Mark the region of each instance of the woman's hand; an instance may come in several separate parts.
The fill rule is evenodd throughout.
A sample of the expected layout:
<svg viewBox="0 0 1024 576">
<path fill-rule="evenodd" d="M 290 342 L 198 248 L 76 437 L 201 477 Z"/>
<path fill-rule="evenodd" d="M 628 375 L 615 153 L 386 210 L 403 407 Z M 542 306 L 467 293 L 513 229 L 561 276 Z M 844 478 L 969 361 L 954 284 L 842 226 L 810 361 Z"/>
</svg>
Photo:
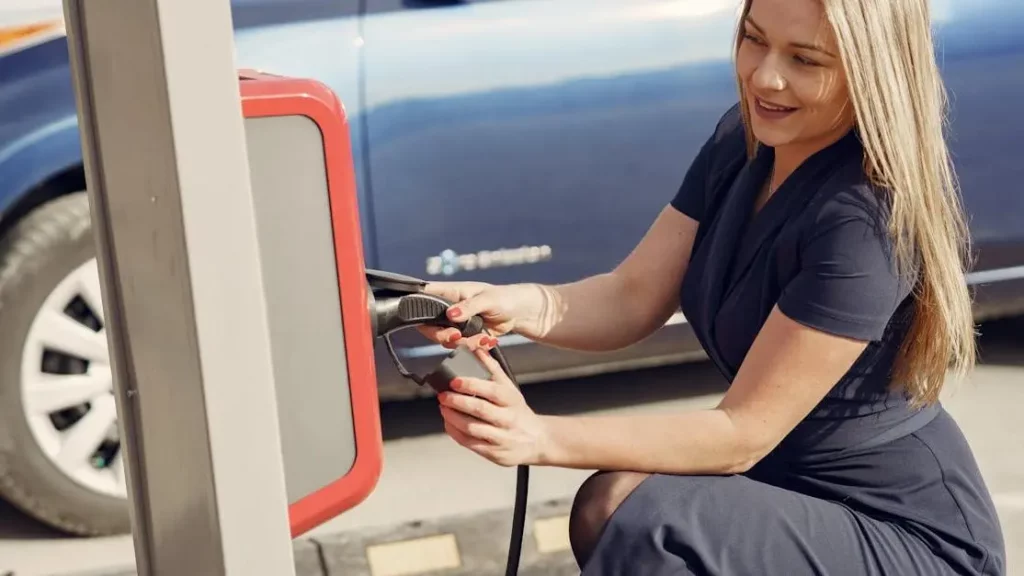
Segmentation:
<svg viewBox="0 0 1024 576">
<path fill-rule="evenodd" d="M 540 463 L 548 440 L 543 420 L 530 409 L 521 393 L 504 373 L 498 363 L 486 351 L 478 349 L 473 352 L 482 360 L 492 375 L 492 379 L 460 378 L 451 382 L 452 391 L 439 393 L 438 397 L 446 433 L 462 446 L 501 466 L 531 465 Z"/>
<path fill-rule="evenodd" d="M 480 347 L 489 348 L 497 344 L 494 336 L 515 332 L 529 338 L 541 336 L 552 321 L 551 315 L 545 312 L 556 308 L 551 304 L 555 298 L 552 290 L 536 284 L 495 285 L 479 282 L 438 282 L 427 284 L 424 291 L 454 303 L 448 310 L 450 320 L 462 322 L 477 314 L 484 320 L 485 332 L 461 343 L 461 335 L 457 329 L 423 326 L 418 329 L 428 338 L 448 348 L 464 343 L 473 351 Z"/>
</svg>

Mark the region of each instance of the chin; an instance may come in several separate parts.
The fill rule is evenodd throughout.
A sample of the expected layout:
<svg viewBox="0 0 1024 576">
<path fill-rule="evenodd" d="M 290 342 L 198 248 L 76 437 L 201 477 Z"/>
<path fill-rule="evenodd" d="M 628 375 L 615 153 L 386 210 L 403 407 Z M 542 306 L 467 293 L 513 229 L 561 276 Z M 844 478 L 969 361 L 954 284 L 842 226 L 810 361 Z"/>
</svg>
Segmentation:
<svg viewBox="0 0 1024 576">
<path fill-rule="evenodd" d="M 757 141 L 766 146 L 774 148 L 792 143 L 796 138 L 794 131 L 775 126 L 770 123 L 768 125 L 762 120 L 756 117 L 751 117 L 751 129 L 753 134 Z"/>
</svg>

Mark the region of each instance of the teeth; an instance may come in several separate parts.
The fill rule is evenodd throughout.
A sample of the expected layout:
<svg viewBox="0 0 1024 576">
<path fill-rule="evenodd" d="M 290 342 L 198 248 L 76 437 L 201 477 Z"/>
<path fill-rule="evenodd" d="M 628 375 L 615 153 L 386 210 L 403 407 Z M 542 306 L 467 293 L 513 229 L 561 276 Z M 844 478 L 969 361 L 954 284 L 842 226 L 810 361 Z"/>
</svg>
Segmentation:
<svg viewBox="0 0 1024 576">
<path fill-rule="evenodd" d="M 782 107 L 771 105 L 759 99 L 758 100 L 759 104 L 763 107 L 769 110 L 778 111 L 782 111 L 791 110 L 791 108 L 786 107 Z"/>
</svg>

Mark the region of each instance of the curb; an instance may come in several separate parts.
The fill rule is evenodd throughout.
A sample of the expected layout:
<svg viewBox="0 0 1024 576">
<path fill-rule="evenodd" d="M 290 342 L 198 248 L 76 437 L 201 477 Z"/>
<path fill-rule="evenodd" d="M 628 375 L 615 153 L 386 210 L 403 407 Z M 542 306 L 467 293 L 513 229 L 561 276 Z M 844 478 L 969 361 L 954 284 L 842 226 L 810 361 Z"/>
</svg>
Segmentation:
<svg viewBox="0 0 1024 576">
<path fill-rule="evenodd" d="M 462 515 L 374 530 L 369 530 L 325 536 L 316 541 L 321 548 L 326 569 L 324 576 L 412 576 L 431 574 L 458 576 L 500 576 L 504 574 L 511 528 L 511 508 Z M 525 575 L 561 575 L 580 574 L 570 550 L 567 530 L 570 501 L 554 501 L 528 506 L 519 574 Z"/>
<path fill-rule="evenodd" d="M 456 515 L 384 527 L 351 531 L 297 540 L 293 545 L 297 576 L 503 576 L 511 531 L 511 507 L 462 515 Z M 523 576 L 577 576 L 580 572 L 570 551 L 567 528 L 571 500 L 557 500 L 528 505 L 519 574 Z M 121 568 L 75 573 L 64 576 L 138 576 L 133 565 Z"/>
</svg>

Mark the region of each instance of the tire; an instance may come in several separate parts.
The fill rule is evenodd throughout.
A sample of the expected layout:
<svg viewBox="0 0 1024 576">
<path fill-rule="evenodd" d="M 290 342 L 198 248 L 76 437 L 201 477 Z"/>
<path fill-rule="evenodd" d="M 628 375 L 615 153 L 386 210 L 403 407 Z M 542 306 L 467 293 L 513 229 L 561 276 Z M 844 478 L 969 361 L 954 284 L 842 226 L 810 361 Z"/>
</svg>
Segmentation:
<svg viewBox="0 0 1024 576">
<path fill-rule="evenodd" d="M 131 531 L 127 501 L 124 491 L 123 463 L 119 459 L 112 391 L 105 388 L 110 378 L 109 362 L 103 363 L 107 340 L 99 323 L 103 307 L 98 301 L 99 284 L 87 194 L 79 192 L 46 203 L 23 218 L 0 241 L 0 495 L 32 517 L 66 533 L 88 536 L 122 534 Z M 51 407 L 80 400 L 55 400 L 67 382 L 79 382 L 78 390 L 89 390 L 80 403 L 51 412 Z M 72 342 L 85 342 L 85 354 L 53 353 L 45 342 L 66 342 L 64 334 L 73 334 Z M 71 286 L 91 281 L 95 279 L 71 305 L 61 311 Z M 87 447 L 94 441 L 99 444 L 93 453 Z"/>
</svg>

